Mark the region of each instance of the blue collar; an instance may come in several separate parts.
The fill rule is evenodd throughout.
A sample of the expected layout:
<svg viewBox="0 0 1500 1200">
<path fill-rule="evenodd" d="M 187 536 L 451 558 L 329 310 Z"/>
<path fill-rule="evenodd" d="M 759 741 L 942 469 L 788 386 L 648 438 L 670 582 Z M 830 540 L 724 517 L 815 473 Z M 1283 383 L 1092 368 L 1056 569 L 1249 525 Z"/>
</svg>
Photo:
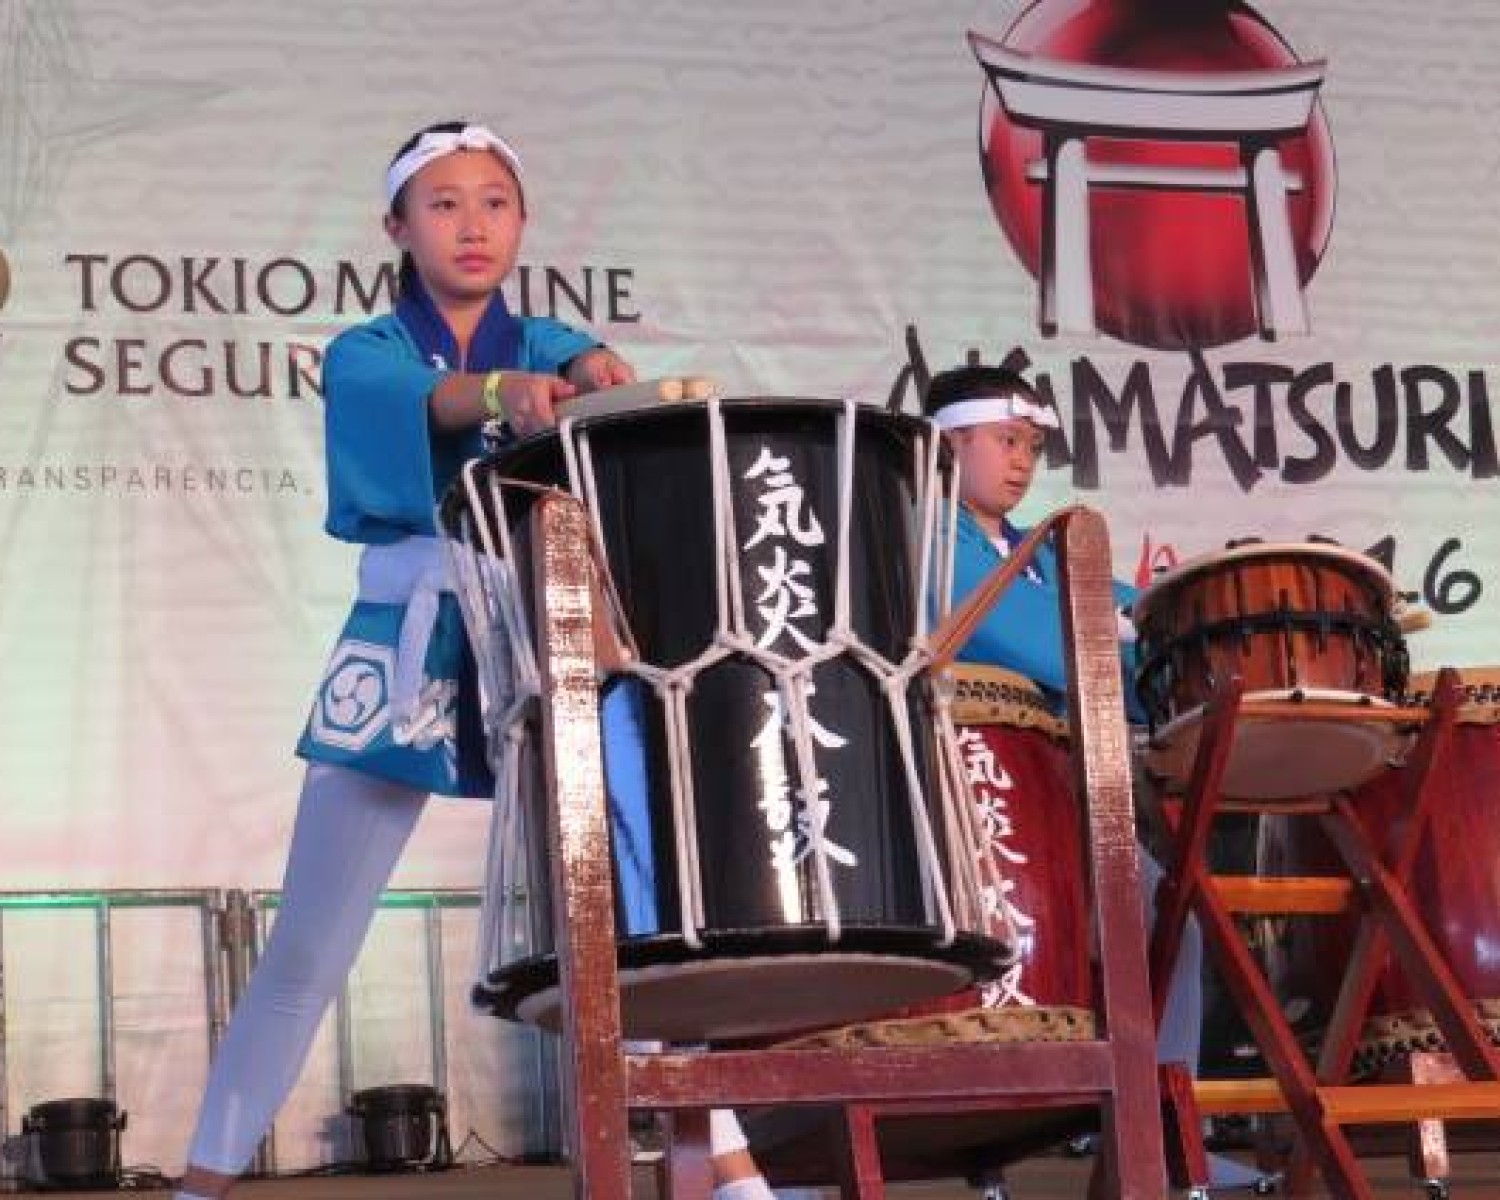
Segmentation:
<svg viewBox="0 0 1500 1200">
<path fill-rule="evenodd" d="M 404 287 L 394 309 L 395 314 L 412 338 L 425 361 L 442 369 L 481 373 L 498 369 L 515 368 L 519 362 L 522 338 L 522 322 L 510 314 L 504 297 L 498 290 L 494 292 L 471 339 L 467 356 L 461 355 L 453 333 L 419 278 L 413 276 L 410 286 Z"/>
<path fill-rule="evenodd" d="M 960 505 L 957 537 L 960 542 L 968 540 L 982 546 L 984 551 L 998 561 L 1003 556 L 994 541 L 965 505 Z M 1029 531 L 1020 529 L 1002 515 L 1001 522 L 1001 537 L 1006 547 L 1006 556 L 1016 551 Z M 1045 566 L 1047 552 L 1045 546 L 1040 555 L 1025 567 L 1024 574 L 1035 582 L 1041 582 L 1046 578 L 1047 570 Z"/>
</svg>

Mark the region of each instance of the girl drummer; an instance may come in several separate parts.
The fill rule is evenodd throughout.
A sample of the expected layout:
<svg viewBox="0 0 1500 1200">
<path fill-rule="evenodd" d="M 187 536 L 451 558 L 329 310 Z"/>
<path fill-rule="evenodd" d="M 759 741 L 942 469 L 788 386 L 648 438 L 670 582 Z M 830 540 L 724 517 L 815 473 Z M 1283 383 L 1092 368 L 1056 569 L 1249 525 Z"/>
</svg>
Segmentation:
<svg viewBox="0 0 1500 1200">
<path fill-rule="evenodd" d="M 555 406 L 580 391 L 633 380 L 630 364 L 587 335 L 551 320 L 514 317 L 498 288 L 515 263 L 527 214 L 520 165 L 512 148 L 484 127 L 455 121 L 422 130 L 402 147 L 386 171 L 386 232 L 402 253 L 399 295 L 393 312 L 339 335 L 327 348 L 324 372 L 329 534 L 364 545 L 357 598 L 330 662 L 298 750 L 309 762 L 288 860 L 282 902 L 274 931 L 214 1060 L 180 1196 L 221 1197 L 242 1170 L 297 1077 L 318 1023 L 356 956 L 391 871 L 430 793 L 490 795 L 455 598 L 445 592 L 432 513 L 459 464 L 480 452 L 479 426 L 501 418 L 519 435 L 550 425 Z"/>
<path fill-rule="evenodd" d="M 296 1079 L 317 1026 L 359 951 L 383 889 L 429 795 L 490 796 L 493 788 L 482 750 L 476 695 L 456 600 L 447 587 L 433 521 L 434 506 L 463 462 L 481 452 L 480 425 L 496 419 L 521 437 L 554 425 L 557 408 L 577 393 L 635 381 L 631 364 L 592 337 L 554 320 L 511 315 L 499 288 L 514 266 L 528 213 L 520 159 L 506 142 L 482 125 L 454 121 L 424 128 L 401 147 L 385 173 L 385 230 L 402 255 L 395 310 L 342 334 L 326 350 L 324 373 L 329 534 L 364 546 L 356 600 L 320 685 L 298 752 L 308 762 L 275 928 L 213 1062 L 178 1200 L 224 1196 L 245 1166 Z M 737 1127 L 726 1113 L 715 1120 L 731 1152 Z"/>
</svg>

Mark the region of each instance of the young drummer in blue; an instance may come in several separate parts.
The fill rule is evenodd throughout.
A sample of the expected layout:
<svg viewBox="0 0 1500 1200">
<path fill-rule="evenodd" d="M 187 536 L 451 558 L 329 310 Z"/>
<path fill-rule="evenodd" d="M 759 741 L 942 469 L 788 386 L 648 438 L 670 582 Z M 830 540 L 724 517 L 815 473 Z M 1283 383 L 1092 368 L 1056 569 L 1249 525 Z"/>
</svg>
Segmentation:
<svg viewBox="0 0 1500 1200">
<path fill-rule="evenodd" d="M 530 436 L 556 423 L 556 408 L 579 392 L 634 382 L 632 366 L 591 337 L 553 320 L 512 316 L 498 288 L 515 263 L 527 213 L 520 162 L 510 147 L 485 127 L 456 122 L 424 129 L 399 150 L 386 175 L 386 231 L 403 253 L 395 312 L 348 331 L 330 343 L 323 361 L 330 535 L 363 545 L 357 597 L 319 687 L 297 752 L 309 760 L 274 931 L 215 1055 L 178 1200 L 224 1197 L 244 1168 L 294 1083 L 323 1014 L 353 964 L 388 879 L 430 793 L 491 797 L 494 783 L 484 759 L 474 669 L 434 525 L 434 508 L 464 462 L 481 452 L 480 425 L 502 419 L 513 436 Z M 714 1112 L 711 1151 L 722 1200 L 751 1200 L 771 1194 L 743 1150 L 743 1137 L 731 1112 Z M 604 742 L 612 795 L 640 788 L 639 738 L 624 691 L 615 688 L 603 701 Z"/>
<path fill-rule="evenodd" d="M 498 288 L 515 263 L 527 213 L 519 161 L 509 146 L 484 127 L 453 122 L 424 130 L 403 146 L 388 169 L 386 231 L 402 252 L 401 293 L 394 312 L 341 335 L 327 349 L 324 373 L 330 535 L 363 544 L 358 596 L 320 687 L 298 752 L 309 760 L 275 928 L 213 1062 L 179 1198 L 223 1196 L 249 1160 L 297 1076 L 322 1015 L 352 966 L 387 881 L 430 793 L 490 796 L 493 788 L 481 754 L 476 697 L 456 600 L 446 589 L 444 562 L 434 535 L 434 507 L 462 463 L 480 451 L 479 427 L 500 418 L 519 436 L 553 425 L 555 407 L 580 391 L 633 382 L 635 372 L 619 355 L 558 322 L 510 315 Z"/>
<path fill-rule="evenodd" d="M 1056 409 L 1041 399 L 1019 375 L 1004 368 L 974 365 L 958 368 L 934 376 L 927 394 L 927 414 L 946 433 L 959 459 L 962 499 L 955 534 L 953 595 L 959 599 L 975 589 L 1024 539 L 1027 532 L 1015 526 L 1008 516 L 1028 492 L 1044 448 L 1046 432 L 1060 427 Z M 1061 705 L 1067 684 L 1061 636 L 1038 636 L 1039 630 L 1060 630 L 1056 563 L 1050 544 L 1044 547 L 985 617 L 958 655 L 960 660 L 1001 665 L 1030 679 Z M 1138 724 L 1145 719 L 1134 688 L 1135 631 L 1124 616 L 1135 599 L 1135 589 L 1116 581 L 1113 595 L 1119 613 L 1127 715 Z"/>
<path fill-rule="evenodd" d="M 955 535 L 953 600 L 957 604 L 1018 547 L 1027 532 L 1010 523 L 1010 514 L 1028 493 L 1043 452 L 1047 431 L 1061 427 L 1057 412 L 1020 374 L 1003 367 L 970 365 L 935 375 L 926 393 L 926 412 L 951 443 L 959 466 L 960 510 Z M 1049 546 L 1045 548 L 1005 592 L 957 655 L 960 660 L 999 666 L 1026 676 L 1063 705 L 1067 683 L 1060 618 L 1057 565 Z M 1201 982 L 1202 940 L 1196 920 L 1188 922 L 1158 1036 L 1158 1060 L 1184 1062 L 1196 1070 L 1199 1057 L 1203 1002 Z M 1135 629 L 1126 615 L 1136 591 L 1116 581 L 1113 594 L 1118 610 L 1127 717 L 1135 724 L 1145 720 L 1135 688 Z M 1209 1156 L 1215 1189 L 1259 1186 L 1259 1174 L 1228 1158 Z M 1149 923 L 1162 870 L 1150 854 L 1140 855 L 1142 892 Z"/>
</svg>

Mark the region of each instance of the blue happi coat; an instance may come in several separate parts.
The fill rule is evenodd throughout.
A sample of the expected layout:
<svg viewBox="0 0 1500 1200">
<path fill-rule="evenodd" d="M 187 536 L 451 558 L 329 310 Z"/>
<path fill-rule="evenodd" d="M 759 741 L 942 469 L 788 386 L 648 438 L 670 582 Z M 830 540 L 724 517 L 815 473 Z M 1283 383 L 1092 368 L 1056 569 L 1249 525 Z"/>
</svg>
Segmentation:
<svg viewBox="0 0 1500 1200">
<path fill-rule="evenodd" d="M 1060 709 L 1068 687 L 1060 619 L 1057 564 L 1050 544 L 1044 544 L 1030 567 L 1015 580 L 988 613 L 958 654 L 959 661 L 996 665 L 1024 676 L 1047 692 Z M 953 601 L 955 605 L 981 584 L 985 577 L 1021 544 L 1026 532 L 1002 519 L 1003 553 L 965 507 L 961 507 L 955 535 Z M 1146 721 L 1134 685 L 1136 643 L 1132 640 L 1121 643 L 1127 716 L 1134 724 Z M 1137 591 L 1116 581 L 1113 589 L 1116 606 L 1127 611 Z"/>
<path fill-rule="evenodd" d="M 465 462 L 483 452 L 478 428 L 447 433 L 429 421 L 428 398 L 448 369 L 480 371 L 502 367 L 542 373 L 560 373 L 572 359 L 600 343 L 554 319 L 510 317 L 498 295 L 475 337 L 468 361 L 460 363 L 447 330 L 434 325 L 435 308 L 418 292 L 419 307 L 404 299 L 397 311 L 340 334 L 327 348 L 323 366 L 328 497 L 327 533 L 366 546 L 361 562 L 360 591 L 325 671 L 297 752 L 306 759 L 341 764 L 442 794 L 490 796 L 494 785 L 484 755 L 474 671 L 456 598 L 444 589 L 446 568 L 434 525 L 434 508 Z"/>
</svg>

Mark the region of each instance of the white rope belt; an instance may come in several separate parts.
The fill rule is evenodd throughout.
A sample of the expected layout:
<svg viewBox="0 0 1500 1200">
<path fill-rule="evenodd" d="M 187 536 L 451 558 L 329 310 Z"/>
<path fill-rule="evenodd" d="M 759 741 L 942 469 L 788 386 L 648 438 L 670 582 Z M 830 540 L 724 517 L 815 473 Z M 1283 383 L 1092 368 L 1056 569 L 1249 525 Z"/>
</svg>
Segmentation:
<svg viewBox="0 0 1500 1200">
<path fill-rule="evenodd" d="M 406 606 L 398 638 L 395 675 L 392 685 L 392 725 L 394 740 L 405 743 L 420 709 L 426 658 L 436 624 L 442 593 L 452 593 L 440 540 L 431 536 L 411 535 L 392 543 L 366 546 L 360 558 L 358 577 L 358 601 L 365 603 Z"/>
</svg>

